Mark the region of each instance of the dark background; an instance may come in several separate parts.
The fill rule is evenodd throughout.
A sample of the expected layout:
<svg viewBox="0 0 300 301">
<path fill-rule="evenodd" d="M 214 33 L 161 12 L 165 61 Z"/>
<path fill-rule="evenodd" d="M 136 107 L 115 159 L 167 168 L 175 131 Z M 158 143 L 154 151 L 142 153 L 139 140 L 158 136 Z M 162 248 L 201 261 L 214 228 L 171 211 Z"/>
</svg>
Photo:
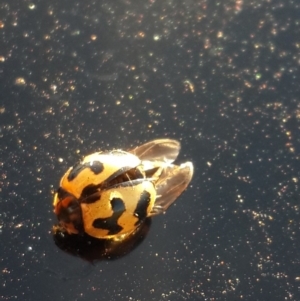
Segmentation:
<svg viewBox="0 0 300 301">
<path fill-rule="evenodd" d="M 256 0 L 194 1 L 190 0 L 106 1 L 36 0 L 32 1 L 2 0 L 0 4 L 0 218 L 0 300 L 209 300 L 300 300 L 299 192 L 300 104 L 299 100 L 300 30 L 300 10 L 297 1 Z M 92 263 L 63 251 L 55 245 L 51 232 L 56 219 L 52 211 L 53 193 L 66 169 L 88 153 L 115 148 L 127 149 L 159 137 L 168 137 L 180 140 L 183 146 L 179 161 L 192 160 L 195 166 L 195 175 L 189 188 L 165 214 L 154 218 L 148 234 L 140 245 L 127 255 L 115 260 L 99 259 Z"/>
</svg>

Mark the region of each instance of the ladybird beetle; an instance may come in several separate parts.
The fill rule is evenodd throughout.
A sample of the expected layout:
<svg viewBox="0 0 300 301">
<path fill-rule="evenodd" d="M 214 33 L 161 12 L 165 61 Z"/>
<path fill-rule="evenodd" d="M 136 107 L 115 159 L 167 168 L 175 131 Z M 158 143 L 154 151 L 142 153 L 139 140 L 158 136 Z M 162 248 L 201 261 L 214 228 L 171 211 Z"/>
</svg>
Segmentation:
<svg viewBox="0 0 300 301">
<path fill-rule="evenodd" d="M 177 140 L 165 139 L 156 139 L 128 151 L 118 150 L 94 153 L 85 157 L 82 162 L 70 168 L 61 179 L 60 186 L 55 194 L 53 203 L 54 211 L 58 218 L 61 227 L 70 234 L 81 234 L 85 233 L 93 237 L 101 239 L 112 239 L 117 240 L 122 239 L 133 233 L 147 217 L 163 213 L 187 187 L 191 180 L 193 173 L 193 165 L 190 161 L 179 165 L 172 164 L 180 152 L 180 144 Z"/>
</svg>

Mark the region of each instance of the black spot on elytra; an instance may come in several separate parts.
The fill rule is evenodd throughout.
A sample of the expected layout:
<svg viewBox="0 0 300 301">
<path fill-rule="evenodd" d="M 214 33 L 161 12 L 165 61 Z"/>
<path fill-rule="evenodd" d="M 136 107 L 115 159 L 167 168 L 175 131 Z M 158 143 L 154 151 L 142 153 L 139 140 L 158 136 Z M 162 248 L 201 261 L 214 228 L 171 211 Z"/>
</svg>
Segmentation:
<svg viewBox="0 0 300 301">
<path fill-rule="evenodd" d="M 86 186 L 82 191 L 80 199 L 84 200 L 86 198 L 98 192 L 99 192 L 99 186 L 101 185 L 98 185 L 90 184 Z"/>
<path fill-rule="evenodd" d="M 151 197 L 150 193 L 146 191 L 143 191 L 137 204 L 135 211 L 134 210 L 134 214 L 139 220 L 134 224 L 136 225 L 140 223 L 142 221 L 147 217 L 147 209 L 150 203 Z"/>
<path fill-rule="evenodd" d="M 108 235 L 114 235 L 119 233 L 119 232 L 124 228 L 119 225 L 118 224 L 118 220 L 120 216 L 124 213 L 126 209 L 123 201 L 119 198 L 114 198 L 111 200 L 111 204 L 113 212 L 112 216 L 107 218 L 99 218 L 95 219 L 93 223 L 93 227 L 100 229 L 104 229 L 109 230 Z"/>
<path fill-rule="evenodd" d="M 59 200 L 62 200 L 66 197 L 70 195 L 68 192 L 61 187 L 59 187 L 57 191 L 57 196 Z"/>
<path fill-rule="evenodd" d="M 90 162 L 89 162 L 82 164 L 81 163 L 74 166 L 70 172 L 68 176 L 68 181 L 71 181 L 75 179 L 84 169 L 89 168 L 95 175 L 99 174 L 103 171 L 104 167 L 102 162 L 98 161 L 92 161 Z"/>
<path fill-rule="evenodd" d="M 98 191 L 95 192 L 87 195 L 83 198 L 80 198 L 81 202 L 83 203 L 90 204 L 100 200 L 101 198 L 101 193 Z"/>
</svg>

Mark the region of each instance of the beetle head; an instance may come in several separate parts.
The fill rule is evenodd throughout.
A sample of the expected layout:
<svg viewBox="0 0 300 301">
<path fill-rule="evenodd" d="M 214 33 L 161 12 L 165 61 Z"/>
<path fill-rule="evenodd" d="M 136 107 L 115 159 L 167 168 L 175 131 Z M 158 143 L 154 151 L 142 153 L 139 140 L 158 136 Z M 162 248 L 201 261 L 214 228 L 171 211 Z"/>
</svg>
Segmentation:
<svg viewBox="0 0 300 301">
<path fill-rule="evenodd" d="M 54 198 L 54 207 L 55 207 L 54 211 L 57 216 L 61 226 L 70 234 L 79 234 L 84 232 L 83 228 L 82 213 L 80 204 L 79 200 L 72 195 L 68 193 L 61 189 L 59 189 Z"/>
</svg>

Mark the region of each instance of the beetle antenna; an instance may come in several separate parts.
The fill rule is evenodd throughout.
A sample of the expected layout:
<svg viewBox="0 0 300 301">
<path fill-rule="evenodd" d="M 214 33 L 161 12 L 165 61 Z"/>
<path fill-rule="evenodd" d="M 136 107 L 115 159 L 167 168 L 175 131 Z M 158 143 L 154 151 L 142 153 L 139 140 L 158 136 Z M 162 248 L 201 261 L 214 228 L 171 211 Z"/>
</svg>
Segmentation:
<svg viewBox="0 0 300 301">
<path fill-rule="evenodd" d="M 131 184 L 132 189 L 134 190 L 133 187 L 132 181 L 129 175 L 128 174 L 127 172 L 126 175 L 126 176 L 128 180 Z"/>
</svg>

